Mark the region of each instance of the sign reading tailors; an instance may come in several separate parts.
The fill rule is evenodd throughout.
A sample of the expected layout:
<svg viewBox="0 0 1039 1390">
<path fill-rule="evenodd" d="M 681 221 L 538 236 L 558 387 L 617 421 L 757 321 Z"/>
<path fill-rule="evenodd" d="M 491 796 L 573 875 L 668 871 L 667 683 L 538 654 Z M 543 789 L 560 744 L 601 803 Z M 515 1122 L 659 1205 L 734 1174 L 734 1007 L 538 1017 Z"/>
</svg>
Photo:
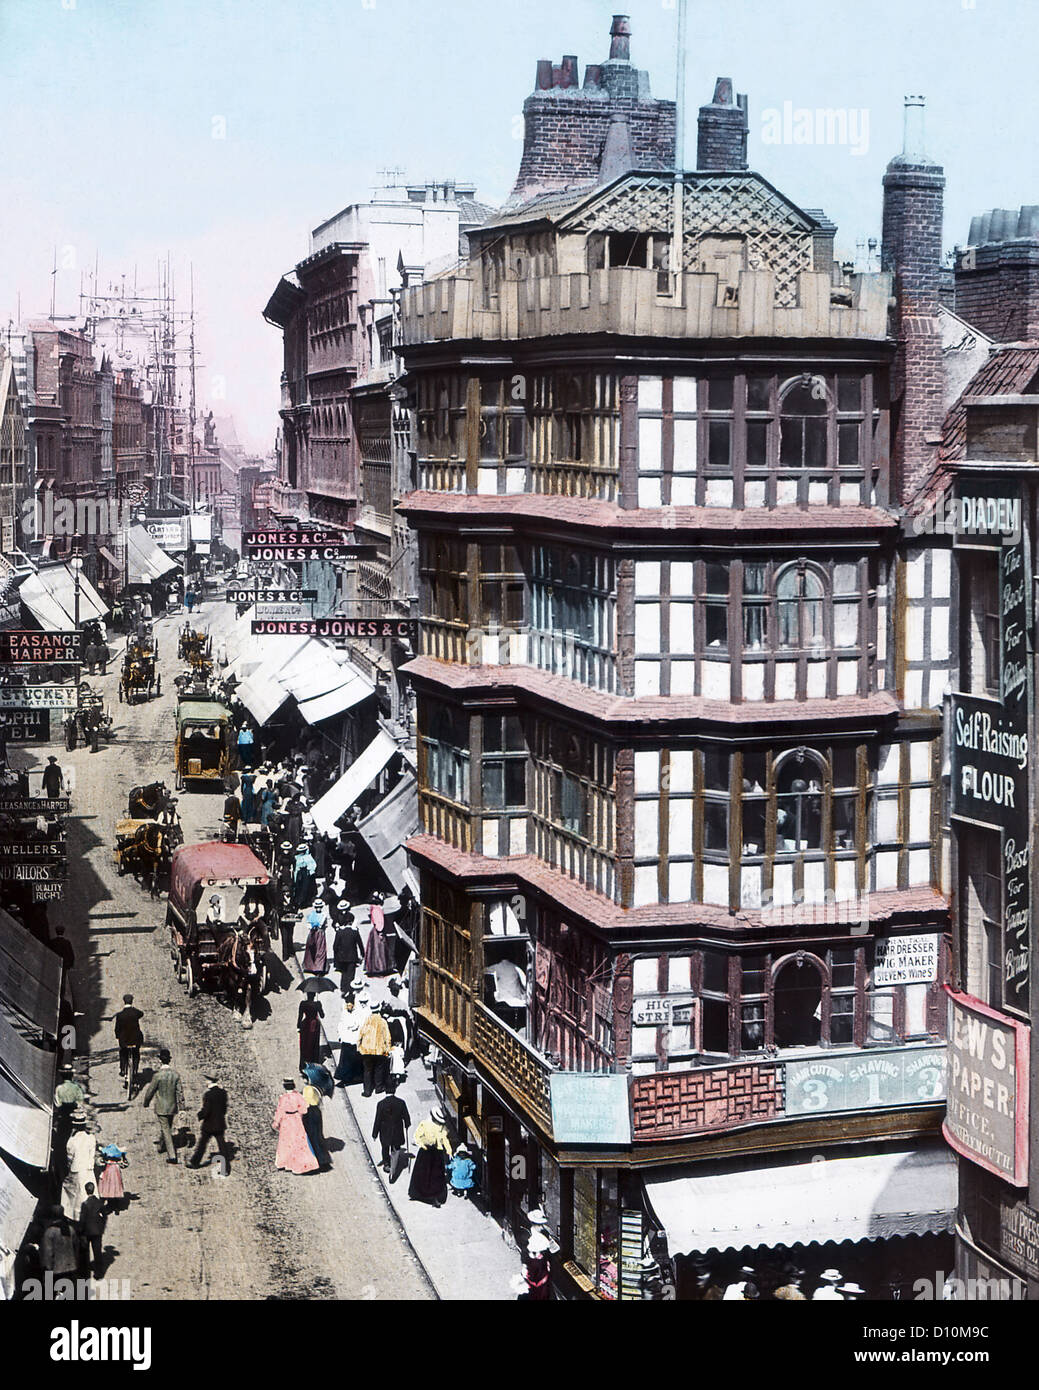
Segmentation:
<svg viewBox="0 0 1039 1390">
<path fill-rule="evenodd" d="M 553 1135 L 558 1144 L 630 1144 L 631 1136 L 627 1076 L 615 1074 L 555 1073 L 550 1077 Z"/>
<path fill-rule="evenodd" d="M 938 935 L 933 932 L 907 935 L 894 935 L 886 938 L 878 937 L 875 944 L 874 987 L 918 983 L 929 983 L 937 980 L 938 962 Z"/>
<path fill-rule="evenodd" d="M 946 989 L 951 1000 L 947 1069 L 947 1109 L 943 1132 L 949 1144 L 959 1153 L 990 1172 L 1019 1187 L 1027 1185 L 1028 1133 L 1028 1092 L 1029 1026 L 1006 1018 L 970 996 Z"/>
<path fill-rule="evenodd" d="M 81 633 L 64 631 L 54 632 L 15 629 L 0 631 L 0 664 L 69 662 L 77 663 L 82 661 Z"/>
</svg>

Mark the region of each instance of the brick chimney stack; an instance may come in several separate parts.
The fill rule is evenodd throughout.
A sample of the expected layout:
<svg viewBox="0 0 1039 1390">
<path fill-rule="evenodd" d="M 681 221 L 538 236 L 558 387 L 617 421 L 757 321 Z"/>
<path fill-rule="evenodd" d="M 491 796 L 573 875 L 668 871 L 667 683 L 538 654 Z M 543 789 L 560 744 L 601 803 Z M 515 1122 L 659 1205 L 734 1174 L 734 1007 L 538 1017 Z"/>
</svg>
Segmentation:
<svg viewBox="0 0 1039 1390">
<path fill-rule="evenodd" d="M 700 108 L 698 123 L 697 170 L 735 171 L 747 169 L 748 119 L 747 97 L 741 93 L 735 100 L 732 79 L 718 77 L 712 102 Z"/>
<path fill-rule="evenodd" d="M 957 249 L 954 307 L 968 322 L 998 342 L 1039 341 L 1039 205 L 1026 205 L 1017 210 L 995 209 L 972 219 L 967 246 Z"/>
<path fill-rule="evenodd" d="M 938 320 L 941 275 L 944 171 L 924 154 L 924 97 L 906 97 L 904 146 L 902 154 L 891 159 L 884 177 L 882 269 L 895 275 L 897 349 L 892 394 L 892 467 L 903 504 L 910 500 L 935 463 L 944 413 L 941 337 Z"/>
<path fill-rule="evenodd" d="M 592 187 L 626 168 L 660 170 L 672 169 L 675 157 L 676 103 L 652 98 L 648 73 L 636 68 L 630 60 L 631 25 L 627 15 L 615 15 L 611 26 L 609 58 L 586 67 L 583 86 L 579 85 L 577 56 L 567 55 L 557 67 L 549 60 L 538 61 L 534 92 L 524 102 L 524 146 L 519 173 L 509 203 L 510 207 L 542 193 Z"/>
</svg>

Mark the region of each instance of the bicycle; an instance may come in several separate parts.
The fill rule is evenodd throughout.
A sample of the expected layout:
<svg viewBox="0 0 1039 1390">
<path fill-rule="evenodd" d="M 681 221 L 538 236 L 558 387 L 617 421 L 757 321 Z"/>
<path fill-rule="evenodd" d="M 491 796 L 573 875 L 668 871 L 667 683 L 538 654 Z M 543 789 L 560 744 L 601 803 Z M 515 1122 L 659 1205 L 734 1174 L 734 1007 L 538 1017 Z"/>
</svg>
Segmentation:
<svg viewBox="0 0 1039 1390">
<path fill-rule="evenodd" d="M 139 1067 L 140 1053 L 140 1045 L 128 1047 L 126 1078 L 126 1096 L 128 1102 L 132 1100 Z"/>
</svg>

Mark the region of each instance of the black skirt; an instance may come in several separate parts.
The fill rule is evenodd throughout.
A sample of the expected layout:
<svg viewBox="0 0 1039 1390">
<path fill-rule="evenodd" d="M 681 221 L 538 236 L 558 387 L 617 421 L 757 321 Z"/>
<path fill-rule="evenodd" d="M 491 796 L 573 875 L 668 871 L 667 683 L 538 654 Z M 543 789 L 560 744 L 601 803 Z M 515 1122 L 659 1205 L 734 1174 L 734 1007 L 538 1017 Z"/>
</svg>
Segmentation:
<svg viewBox="0 0 1039 1390">
<path fill-rule="evenodd" d="M 447 1182 L 444 1156 L 441 1149 L 434 1147 L 420 1147 L 413 1164 L 409 1190 L 410 1199 L 437 1205 L 447 1199 Z"/>
</svg>

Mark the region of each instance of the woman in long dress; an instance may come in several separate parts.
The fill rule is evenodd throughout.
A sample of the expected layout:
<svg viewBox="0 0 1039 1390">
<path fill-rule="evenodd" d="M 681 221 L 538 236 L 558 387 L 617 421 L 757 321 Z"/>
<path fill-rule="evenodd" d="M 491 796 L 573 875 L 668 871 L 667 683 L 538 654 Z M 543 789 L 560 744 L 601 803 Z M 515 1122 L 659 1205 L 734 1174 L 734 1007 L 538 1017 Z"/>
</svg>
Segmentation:
<svg viewBox="0 0 1039 1390">
<path fill-rule="evenodd" d="M 97 1182 L 97 1195 L 103 1201 L 106 1211 L 117 1209 L 125 1199 L 125 1193 L 121 1169 L 127 1165 L 127 1154 L 115 1144 L 108 1144 L 100 1150 L 104 1165 Z"/>
<path fill-rule="evenodd" d="M 244 772 L 241 776 L 241 787 L 240 792 L 242 821 L 248 824 L 254 823 L 257 818 L 257 811 L 255 793 L 255 774 L 251 772 Z"/>
<path fill-rule="evenodd" d="M 326 906 L 321 900 L 317 900 L 306 918 L 309 926 L 302 966 L 303 972 L 324 976 L 328 969 L 327 934 L 328 919 Z"/>
<path fill-rule="evenodd" d="M 386 921 L 380 899 L 377 894 L 369 907 L 371 928 L 365 948 L 364 965 L 366 974 L 372 977 L 377 977 L 395 973 L 396 932 Z"/>
<path fill-rule="evenodd" d="M 440 1207 L 447 1198 L 447 1177 L 446 1164 L 453 1154 L 446 1127 L 446 1121 L 442 1111 L 434 1109 L 428 1119 L 419 1124 L 415 1132 L 417 1150 L 409 1186 L 409 1199 Z"/>
<path fill-rule="evenodd" d="M 324 1017 L 323 1007 L 315 997 L 309 996 L 301 1002 L 298 1013 L 297 1025 L 299 1037 L 300 1070 L 302 1074 L 307 1063 L 314 1063 L 318 1061 L 321 1042 L 321 1021 Z"/>
<path fill-rule="evenodd" d="M 305 1070 L 307 1080 L 303 1087 L 302 1094 L 307 1106 L 303 1119 L 304 1126 L 310 1147 L 317 1160 L 321 1170 L 331 1169 L 332 1163 L 325 1140 L 321 1107 L 322 1093 L 315 1079 L 316 1069 L 308 1066 Z"/>
<path fill-rule="evenodd" d="M 308 1141 L 303 1117 L 307 1107 L 304 1098 L 295 1088 L 295 1079 L 287 1078 L 283 1080 L 284 1091 L 279 1101 L 271 1127 L 279 1134 L 275 1161 L 276 1168 L 299 1174 L 304 1174 L 317 1171 L 319 1165 Z"/>
</svg>

